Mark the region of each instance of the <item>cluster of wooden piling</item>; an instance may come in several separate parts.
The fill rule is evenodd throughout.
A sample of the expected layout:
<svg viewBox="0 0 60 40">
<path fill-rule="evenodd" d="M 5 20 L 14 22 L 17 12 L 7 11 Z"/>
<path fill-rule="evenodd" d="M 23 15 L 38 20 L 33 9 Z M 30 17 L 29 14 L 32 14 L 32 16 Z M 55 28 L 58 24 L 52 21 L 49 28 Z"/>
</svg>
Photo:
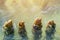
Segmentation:
<svg viewBox="0 0 60 40">
<path fill-rule="evenodd" d="M 40 18 L 38 18 L 34 20 L 33 29 L 32 27 L 32 32 L 35 38 L 39 39 L 40 36 L 41 38 L 42 32 L 42 26 L 43 28 L 42 23 L 42 19 Z M 13 34 L 14 32 L 13 24 L 12 20 L 9 20 L 5 22 L 3 26 L 4 32 L 6 35 Z M 45 31 L 48 38 L 48 36 L 51 37 L 49 36 L 54 35 L 55 31 L 56 24 L 55 24 L 54 20 L 50 20 L 52 21 L 49 21 L 46 27 L 46 31 Z M 19 22 L 19 26 L 18 29 L 19 27 L 18 32 L 20 35 L 21 36 L 23 37 L 28 35 L 27 34 L 25 27 L 24 21 L 20 21 L 22 22 Z"/>
</svg>

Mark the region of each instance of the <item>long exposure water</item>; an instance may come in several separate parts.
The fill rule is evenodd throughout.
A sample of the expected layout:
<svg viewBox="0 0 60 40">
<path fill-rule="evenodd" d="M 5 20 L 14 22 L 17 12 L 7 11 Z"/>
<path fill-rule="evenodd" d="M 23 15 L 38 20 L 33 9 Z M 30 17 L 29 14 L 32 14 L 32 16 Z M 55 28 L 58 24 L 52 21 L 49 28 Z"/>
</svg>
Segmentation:
<svg viewBox="0 0 60 40">
<path fill-rule="evenodd" d="M 28 40 L 33 40 L 32 27 L 33 23 L 35 18 L 40 17 L 42 18 L 42 22 L 43 26 L 42 31 L 43 31 L 41 40 L 45 40 L 45 33 L 47 22 L 50 20 L 54 20 L 56 24 L 56 31 L 55 35 L 54 40 L 60 40 L 60 6 L 58 5 L 52 5 L 54 6 L 49 6 L 51 7 L 47 8 L 40 10 L 41 9 L 37 6 L 32 6 L 27 8 L 23 7 L 21 8 L 17 7 L 19 8 L 14 7 L 16 8 L 12 7 L 14 8 L 10 10 L 6 10 L 5 8 L 1 9 L 0 7 L 0 40 L 3 40 L 4 35 L 3 31 L 2 27 L 3 29 L 3 25 L 5 22 L 6 21 L 10 19 L 12 19 L 14 28 L 15 29 L 14 38 L 15 40 L 19 40 L 20 38 L 18 34 L 18 24 L 21 20 L 25 21 L 26 31 L 27 29 Z M 6 6 L 6 8 L 7 8 L 7 7 Z"/>
</svg>

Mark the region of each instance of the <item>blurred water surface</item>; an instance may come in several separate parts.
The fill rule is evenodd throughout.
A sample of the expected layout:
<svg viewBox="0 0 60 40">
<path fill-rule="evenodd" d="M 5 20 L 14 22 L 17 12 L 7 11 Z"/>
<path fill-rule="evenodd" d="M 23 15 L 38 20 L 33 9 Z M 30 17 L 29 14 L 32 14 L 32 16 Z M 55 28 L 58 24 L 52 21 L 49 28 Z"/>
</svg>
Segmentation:
<svg viewBox="0 0 60 40">
<path fill-rule="evenodd" d="M 47 25 L 47 23 L 49 20 L 54 20 L 56 24 L 56 33 L 55 34 L 54 40 L 60 40 L 60 4 L 57 4 L 52 6 L 48 6 L 46 8 L 44 8 L 42 10 L 39 8 L 39 6 L 33 5 L 33 6 L 30 5 L 30 6 L 27 7 L 20 7 L 20 6 L 16 6 L 14 5 L 14 6 L 9 5 L 9 6 L 4 6 L 3 9 L 2 8 L 0 8 L 0 40 L 3 40 L 4 37 L 4 34 L 2 28 L 5 21 L 7 21 L 7 20 L 12 19 L 13 22 L 13 25 L 15 30 L 14 37 L 15 40 L 21 40 L 21 37 L 19 36 L 19 34 L 18 34 L 18 23 L 19 23 L 19 21 L 23 20 L 23 21 L 25 21 L 26 29 L 27 30 L 28 40 L 33 40 L 33 34 L 32 34 L 32 25 L 33 25 L 34 20 L 36 17 L 42 17 L 42 24 L 43 24 L 43 28 L 42 28 L 43 33 L 42 33 L 42 37 L 41 40 L 45 40 L 45 30 L 46 30 L 46 25 Z M 11 9 L 9 9 L 10 7 Z M 59 2 L 58 2 L 59 3 Z M 11 6 L 11 7 L 10 6 Z"/>
</svg>

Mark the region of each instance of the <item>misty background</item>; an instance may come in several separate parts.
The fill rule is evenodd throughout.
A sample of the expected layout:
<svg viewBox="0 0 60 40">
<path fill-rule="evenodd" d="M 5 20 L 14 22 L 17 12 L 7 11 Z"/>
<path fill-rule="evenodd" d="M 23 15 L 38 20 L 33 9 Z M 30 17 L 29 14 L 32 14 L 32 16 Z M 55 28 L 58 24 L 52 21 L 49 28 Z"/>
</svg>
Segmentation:
<svg viewBox="0 0 60 40">
<path fill-rule="evenodd" d="M 19 21 L 23 20 L 24 21 L 25 21 L 26 28 L 29 39 L 29 40 L 33 40 L 32 35 L 32 26 L 35 18 L 40 17 L 42 17 L 42 22 L 43 26 L 42 31 L 43 29 L 43 35 L 42 40 L 44 39 L 45 35 L 46 26 L 48 21 L 50 20 L 54 20 L 56 24 L 56 31 L 54 40 L 60 40 L 60 29 L 59 31 L 60 27 L 60 0 L 0 0 L 0 40 L 3 40 L 3 35 L 4 37 L 2 28 L 4 23 L 4 22 L 10 19 L 14 20 L 13 21 L 13 23 L 15 30 L 15 37 L 14 35 L 15 40 L 18 40 L 19 39 L 18 30 L 18 25 Z"/>
</svg>

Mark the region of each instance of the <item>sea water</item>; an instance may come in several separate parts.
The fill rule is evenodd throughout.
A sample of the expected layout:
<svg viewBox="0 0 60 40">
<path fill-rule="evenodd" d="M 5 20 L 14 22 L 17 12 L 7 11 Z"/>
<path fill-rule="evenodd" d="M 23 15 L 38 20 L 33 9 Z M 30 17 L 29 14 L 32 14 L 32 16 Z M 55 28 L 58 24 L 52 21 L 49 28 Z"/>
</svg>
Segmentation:
<svg viewBox="0 0 60 40">
<path fill-rule="evenodd" d="M 41 17 L 42 19 L 42 26 L 43 24 L 42 31 L 42 36 L 41 40 L 45 40 L 46 36 L 45 33 L 47 22 L 50 20 L 54 20 L 56 24 L 56 31 L 55 35 L 54 40 L 60 40 L 60 7 L 51 7 L 48 9 L 42 10 L 42 11 L 38 9 L 37 10 L 33 8 L 34 9 L 30 8 L 26 8 L 19 10 L 21 11 L 17 10 L 15 11 L 17 12 L 11 12 L 11 9 L 10 11 L 2 9 L 0 9 L 1 10 L 0 13 L 0 40 L 3 40 L 4 38 L 3 25 L 5 22 L 6 21 L 10 19 L 12 19 L 14 28 L 14 38 L 13 39 L 17 40 L 21 40 L 21 38 L 18 33 L 18 23 L 23 20 L 25 23 L 25 25 L 28 37 L 28 40 L 33 40 L 34 38 L 33 37 L 32 30 L 33 26 L 32 28 L 34 21 L 34 19 L 38 17 Z M 7 38 L 8 38 L 8 37 L 7 36 Z"/>
</svg>

